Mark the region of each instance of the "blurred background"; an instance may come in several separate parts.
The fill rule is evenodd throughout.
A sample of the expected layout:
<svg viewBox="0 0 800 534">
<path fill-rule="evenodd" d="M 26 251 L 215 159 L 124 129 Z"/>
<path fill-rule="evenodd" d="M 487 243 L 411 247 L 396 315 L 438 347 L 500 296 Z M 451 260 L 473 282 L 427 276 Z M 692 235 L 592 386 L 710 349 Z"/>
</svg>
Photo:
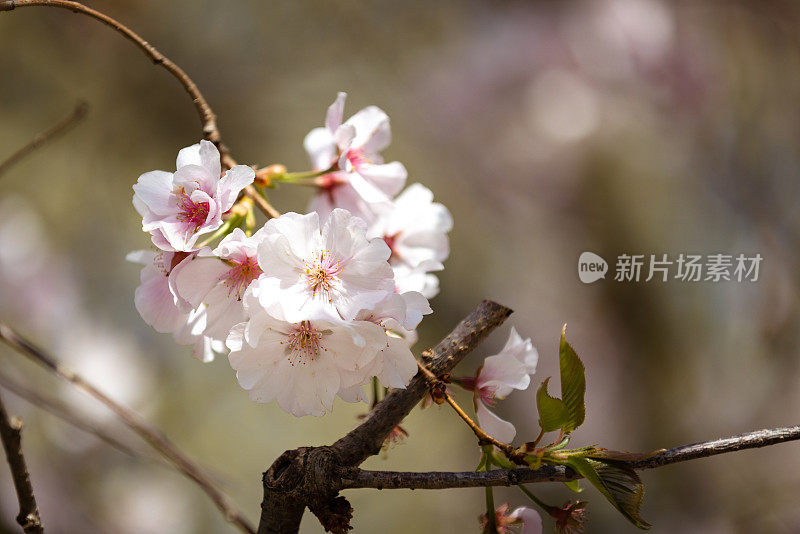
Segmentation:
<svg viewBox="0 0 800 534">
<path fill-rule="evenodd" d="M 282 162 L 295 171 L 309 168 L 301 142 L 341 89 L 349 93 L 345 116 L 373 103 L 391 115 L 394 141 L 384 156 L 404 162 L 413 181 L 424 183 L 453 214 L 452 248 L 432 315 L 421 324 L 418 352 L 436 342 L 483 298 L 495 299 L 517 311 L 456 373 L 467 375 L 505 342 L 510 324 L 532 339 L 541 356 L 535 384 L 557 372 L 557 343 L 562 323 L 587 367 L 587 420 L 572 442 L 626 450 L 651 450 L 797 422 L 800 409 L 799 309 L 800 193 L 800 6 L 792 1 L 669 2 L 661 0 L 362 2 L 154 1 L 91 1 L 138 32 L 192 75 L 217 113 L 223 135 L 238 162 L 259 165 Z M 176 151 L 199 140 L 200 128 L 193 107 L 176 81 L 107 27 L 63 10 L 26 7 L 0 17 L 0 160 L 68 113 L 79 98 L 92 106 L 88 118 L 70 134 L 26 159 L 0 178 L 0 317 L 157 424 L 184 450 L 208 467 L 255 523 L 259 513 L 261 474 L 284 449 L 330 443 L 355 425 L 367 407 L 338 403 L 329 417 L 297 419 L 274 406 L 251 403 L 224 357 L 205 365 L 142 321 L 132 304 L 140 268 L 125 261 L 126 252 L 149 246 L 131 202 L 133 182 L 148 169 L 173 170 Z M 156 461 L 134 459 L 0 388 L 10 412 L 25 418 L 24 445 L 47 532 L 174 533 L 234 532 L 195 485 Z M 647 489 L 642 513 L 657 533 L 800 533 L 800 456 L 797 445 L 787 444 L 642 472 Z M 349 490 L 356 532 L 477 532 L 484 499 L 482 490 L 458 489 L 444 492 Z M 414 411 L 404 425 L 410 438 L 364 464 L 368 469 L 471 470 L 480 458 L 472 436 L 446 406 Z M 614 282 L 612 265 L 619 254 L 762 254 L 758 282 Z M 40 393 L 66 401 L 137 452 L 150 453 L 103 410 L 1 346 L 0 371 Z M 501 402 L 498 413 L 516 423 L 519 441 L 538 434 L 532 387 Z M 589 488 L 590 532 L 635 532 L 596 492 Z M 578 281 L 577 258 L 585 250 L 609 260 L 612 275 L 589 286 Z M 15 532 L 16 499 L 4 464 L 0 468 L 0 530 Z M 271 196 L 279 210 L 304 210 L 310 192 L 284 186 Z M 558 505 L 575 495 L 556 484 L 534 487 L 541 497 Z M 526 503 L 520 492 L 502 488 L 495 499 L 516 506 Z M 317 520 L 307 513 L 301 531 L 322 532 Z"/>
</svg>

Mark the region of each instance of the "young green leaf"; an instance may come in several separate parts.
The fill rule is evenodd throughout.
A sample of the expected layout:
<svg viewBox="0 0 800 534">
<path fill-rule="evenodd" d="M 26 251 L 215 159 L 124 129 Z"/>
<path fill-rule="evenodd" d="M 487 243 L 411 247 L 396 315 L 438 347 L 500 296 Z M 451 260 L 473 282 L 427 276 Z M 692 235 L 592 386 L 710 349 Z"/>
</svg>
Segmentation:
<svg viewBox="0 0 800 534">
<path fill-rule="evenodd" d="M 564 482 L 565 486 L 566 486 L 571 490 L 576 493 L 579 493 L 583 491 L 583 488 L 580 487 L 579 480 L 574 480 L 570 481 Z"/>
<path fill-rule="evenodd" d="M 562 428 L 569 420 L 569 414 L 567 408 L 561 399 L 551 397 L 548 393 L 547 388 L 550 377 L 543 381 L 537 393 L 537 405 L 539 416 L 539 424 L 544 432 L 550 432 Z"/>
<path fill-rule="evenodd" d="M 578 457 L 570 457 L 565 463 L 584 477 L 601 492 L 618 511 L 637 527 L 645 530 L 650 528 L 649 524 L 641 518 L 639 512 L 644 494 L 644 486 L 635 471 L 624 463 L 614 462 L 604 462 Z"/>
<path fill-rule="evenodd" d="M 576 353 L 566 340 L 565 333 L 566 325 L 563 326 L 559 350 L 561 387 L 562 393 L 562 401 L 567 410 L 568 417 L 563 429 L 565 433 L 569 433 L 581 425 L 585 418 L 585 409 L 584 398 L 586 387 L 584 366 Z"/>
</svg>

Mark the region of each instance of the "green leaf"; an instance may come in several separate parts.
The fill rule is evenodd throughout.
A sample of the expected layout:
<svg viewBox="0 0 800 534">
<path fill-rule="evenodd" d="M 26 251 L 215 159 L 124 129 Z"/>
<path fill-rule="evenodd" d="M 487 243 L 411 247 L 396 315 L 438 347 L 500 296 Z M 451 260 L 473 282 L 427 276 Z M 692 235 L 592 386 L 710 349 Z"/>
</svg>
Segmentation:
<svg viewBox="0 0 800 534">
<path fill-rule="evenodd" d="M 585 416 L 585 409 L 584 398 L 586 387 L 584 366 L 576 353 L 566 340 L 565 335 L 566 325 L 563 326 L 559 350 L 561 387 L 562 393 L 562 400 L 567 410 L 568 416 L 566 424 L 562 427 L 565 433 L 570 433 L 584 422 Z"/>
<path fill-rule="evenodd" d="M 576 493 L 579 493 L 583 491 L 583 487 L 582 489 L 579 484 L 579 480 L 573 480 L 571 481 L 564 482 L 564 483 L 569 489 Z"/>
<path fill-rule="evenodd" d="M 644 494 L 644 486 L 635 471 L 625 464 L 616 462 L 604 462 L 578 457 L 571 457 L 564 463 L 575 470 L 600 491 L 618 511 L 637 527 L 644 530 L 649 529 L 650 525 L 642 519 L 639 513 Z"/>
<path fill-rule="evenodd" d="M 539 424 L 544 432 L 550 432 L 562 428 L 569 420 L 569 414 L 566 406 L 561 399 L 551 397 L 548 393 L 547 388 L 550 377 L 543 381 L 537 393 L 537 405 L 539 416 Z"/>
</svg>

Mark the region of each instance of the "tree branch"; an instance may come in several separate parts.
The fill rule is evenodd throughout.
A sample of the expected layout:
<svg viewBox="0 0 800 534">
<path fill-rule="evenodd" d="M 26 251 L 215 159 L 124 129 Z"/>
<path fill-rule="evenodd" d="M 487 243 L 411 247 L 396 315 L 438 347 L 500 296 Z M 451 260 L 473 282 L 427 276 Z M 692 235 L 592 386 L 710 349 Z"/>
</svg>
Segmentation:
<svg viewBox="0 0 800 534">
<path fill-rule="evenodd" d="M 28 143 L 9 156 L 6 160 L 0 162 L 0 176 L 1 176 L 26 156 L 48 142 L 56 139 L 67 132 L 81 121 L 86 115 L 88 111 L 88 104 L 82 101 L 77 103 L 71 113 L 60 121 L 47 130 L 37 135 Z"/>
<path fill-rule="evenodd" d="M 126 424 L 163 456 L 182 473 L 199 485 L 222 513 L 226 519 L 244 532 L 252 534 L 254 530 L 242 513 L 238 510 L 228 497 L 220 491 L 202 469 L 177 448 L 162 432 L 145 421 L 141 416 L 110 398 L 80 376 L 68 369 L 56 359 L 35 346 L 6 325 L 0 321 L 0 339 L 21 354 L 26 356 L 103 404 L 113 412 Z"/>
<path fill-rule="evenodd" d="M 522 468 L 485 471 L 451 472 L 411 472 L 367 471 L 355 468 L 346 469 L 341 471 L 341 489 L 367 488 L 382 489 L 439 489 L 496 486 L 509 486 L 527 483 L 550 482 L 559 481 L 564 482 L 582 478 L 579 474 L 562 466 L 545 466 L 536 470 Z M 677 447 L 662 452 L 649 458 L 626 463 L 636 469 L 648 469 L 660 467 L 665 465 L 748 449 L 757 448 L 800 439 L 800 426 L 761 430 L 726 438 Z"/>
<path fill-rule="evenodd" d="M 0 434 L 10 468 L 20 507 L 20 511 L 16 519 L 25 532 L 31 534 L 40 534 L 44 532 L 26 464 L 21 447 L 21 435 L 22 421 L 16 418 L 10 420 L 0 397 Z"/>
</svg>

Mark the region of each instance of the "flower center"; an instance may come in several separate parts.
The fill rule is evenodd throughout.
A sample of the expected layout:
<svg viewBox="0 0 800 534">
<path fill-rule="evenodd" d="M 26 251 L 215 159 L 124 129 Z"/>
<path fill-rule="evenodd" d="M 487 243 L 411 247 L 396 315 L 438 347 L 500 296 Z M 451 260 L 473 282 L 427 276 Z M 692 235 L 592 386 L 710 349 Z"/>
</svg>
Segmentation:
<svg viewBox="0 0 800 534">
<path fill-rule="evenodd" d="M 290 364 L 294 366 L 299 363 L 304 365 L 310 360 L 314 360 L 319 357 L 320 353 L 325 350 L 322 346 L 322 332 L 313 327 L 309 321 L 303 321 L 293 326 L 292 330 L 288 335 L 288 344 L 287 353 Z"/>
<path fill-rule="evenodd" d="M 324 293 L 328 293 L 333 290 L 339 279 L 338 276 L 342 269 L 342 262 L 334 259 L 333 255 L 328 251 L 321 251 L 313 261 L 303 260 L 303 275 L 310 291 L 316 296 L 317 292 Z"/>
<path fill-rule="evenodd" d="M 347 151 L 345 156 L 352 166 L 356 170 L 360 167 L 365 164 L 369 164 L 370 162 L 365 153 L 363 149 L 359 148 L 352 148 Z"/>
<path fill-rule="evenodd" d="M 177 195 L 179 213 L 176 220 L 186 223 L 191 226 L 193 226 L 195 231 L 206 222 L 209 212 L 209 202 L 199 202 L 195 203 L 187 193 L 182 192 Z"/>
<path fill-rule="evenodd" d="M 253 280 L 259 277 L 263 272 L 257 262 L 256 257 L 246 257 L 240 261 L 232 260 L 228 262 L 234 265 L 222 275 L 222 282 L 228 289 L 228 297 L 235 295 L 237 300 L 241 300 L 244 292 Z"/>
</svg>

